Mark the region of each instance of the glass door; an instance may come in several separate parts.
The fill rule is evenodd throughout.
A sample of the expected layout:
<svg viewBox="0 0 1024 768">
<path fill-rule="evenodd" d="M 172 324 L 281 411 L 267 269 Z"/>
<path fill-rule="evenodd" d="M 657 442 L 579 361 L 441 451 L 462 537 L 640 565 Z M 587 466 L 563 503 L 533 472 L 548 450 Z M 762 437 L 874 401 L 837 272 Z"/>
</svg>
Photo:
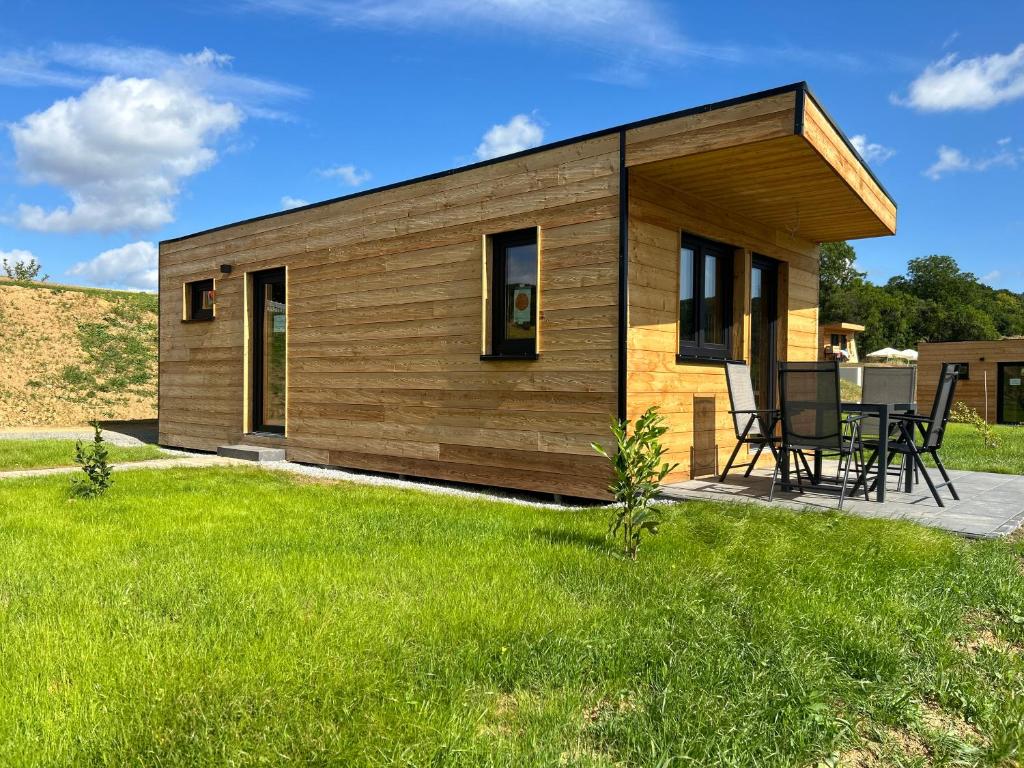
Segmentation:
<svg viewBox="0 0 1024 768">
<path fill-rule="evenodd" d="M 999 375 L 998 390 L 998 405 L 997 422 L 1008 424 L 1024 424 L 1024 361 L 1014 363 L 999 363 L 998 368 Z"/>
<path fill-rule="evenodd" d="M 252 320 L 253 353 L 252 358 L 252 431 L 257 432 L 285 433 L 287 330 L 285 272 L 282 268 L 253 274 L 254 302 Z"/>
<path fill-rule="evenodd" d="M 752 262 L 751 274 L 750 361 L 751 374 L 758 408 L 775 408 L 776 396 L 777 356 L 778 262 L 756 255 Z"/>
</svg>

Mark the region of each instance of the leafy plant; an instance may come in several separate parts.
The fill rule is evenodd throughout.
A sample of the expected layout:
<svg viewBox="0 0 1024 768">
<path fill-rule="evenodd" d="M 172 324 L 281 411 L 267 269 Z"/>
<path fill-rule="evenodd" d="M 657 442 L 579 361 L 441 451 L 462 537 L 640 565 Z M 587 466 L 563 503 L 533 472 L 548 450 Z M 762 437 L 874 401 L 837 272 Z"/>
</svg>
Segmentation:
<svg viewBox="0 0 1024 768">
<path fill-rule="evenodd" d="M 987 448 L 998 448 L 1001 442 L 992 425 L 986 420 L 973 408 L 961 401 L 957 401 L 950 410 L 950 421 L 970 425 L 977 430 Z"/>
<path fill-rule="evenodd" d="M 646 531 L 655 536 L 661 523 L 651 505 L 663 479 L 679 465 L 663 462 L 665 451 L 660 439 L 668 430 L 656 406 L 652 406 L 637 419 L 634 426 L 628 419 L 613 421 L 610 428 L 616 443 L 614 454 L 609 454 L 600 444 L 592 443 L 594 450 L 611 461 L 615 478 L 609 488 L 619 505 L 609 527 L 608 536 L 615 539 L 621 531 L 625 556 L 636 561 L 642 533 Z"/>
<path fill-rule="evenodd" d="M 87 478 L 75 478 L 72 482 L 72 493 L 82 498 L 93 498 L 102 495 L 112 484 L 111 474 L 113 469 L 108 462 L 109 452 L 98 421 L 93 421 L 94 435 L 92 444 L 85 444 L 80 440 L 76 441 L 75 454 L 75 463 L 80 465 Z"/>
<path fill-rule="evenodd" d="M 98 322 L 83 322 L 78 325 L 78 338 L 87 358 L 81 365 L 75 364 L 65 366 L 60 373 L 60 380 L 85 401 L 91 401 L 97 393 L 117 397 L 128 395 L 149 396 L 155 393 L 157 333 L 156 321 L 137 304 L 121 300 Z"/>
<path fill-rule="evenodd" d="M 42 266 L 33 256 L 26 260 L 22 258 L 16 258 L 11 262 L 5 257 L 0 262 L 4 275 L 8 278 L 16 282 L 44 282 L 49 279 L 49 275 L 44 275 L 40 277 Z"/>
</svg>

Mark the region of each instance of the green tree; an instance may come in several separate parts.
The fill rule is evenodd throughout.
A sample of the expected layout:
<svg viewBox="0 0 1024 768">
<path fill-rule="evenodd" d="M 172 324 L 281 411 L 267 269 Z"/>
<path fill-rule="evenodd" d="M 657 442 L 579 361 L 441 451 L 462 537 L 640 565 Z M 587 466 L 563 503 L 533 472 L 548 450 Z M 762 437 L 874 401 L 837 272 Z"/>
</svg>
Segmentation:
<svg viewBox="0 0 1024 768">
<path fill-rule="evenodd" d="M 822 322 L 837 322 L 849 320 L 847 315 L 850 292 L 864 284 L 866 274 L 857 270 L 855 265 L 856 255 L 854 248 L 846 242 L 822 243 L 819 249 L 820 258 L 819 279 L 821 318 Z"/>
</svg>

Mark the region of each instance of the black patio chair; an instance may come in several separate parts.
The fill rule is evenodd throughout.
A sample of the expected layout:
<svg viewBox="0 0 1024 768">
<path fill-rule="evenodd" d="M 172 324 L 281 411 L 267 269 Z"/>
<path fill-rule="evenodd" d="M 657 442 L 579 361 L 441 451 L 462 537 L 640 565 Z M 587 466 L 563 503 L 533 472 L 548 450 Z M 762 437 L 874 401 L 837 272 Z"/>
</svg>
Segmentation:
<svg viewBox="0 0 1024 768">
<path fill-rule="evenodd" d="M 954 500 L 959 500 L 959 496 L 939 454 L 953 401 L 958 379 L 958 363 L 943 363 L 930 415 L 902 414 L 893 414 L 891 418 L 898 427 L 898 437 L 888 445 L 890 462 L 897 456 L 909 458 L 925 481 L 939 508 L 945 505 L 939 494 L 939 488 L 948 487 Z M 938 484 L 934 482 L 922 460 L 925 455 L 931 456 L 942 477 L 943 482 Z M 876 448 L 869 459 L 865 476 L 877 460 L 878 453 Z M 922 438 L 919 445 L 917 437 Z"/>
<path fill-rule="evenodd" d="M 738 465 L 747 468 L 743 477 L 749 477 L 764 449 L 768 448 L 777 463 L 778 453 L 775 445 L 780 439 L 775 436 L 778 420 L 778 412 L 771 408 L 758 410 L 749 365 L 739 362 L 727 362 L 725 366 L 730 405 L 737 443 L 720 477 L 720 482 L 725 482 L 742 446 L 756 446 L 756 451 L 752 459 L 746 464 Z"/>
<path fill-rule="evenodd" d="M 864 449 L 860 437 L 860 415 L 843 416 L 841 405 L 838 362 L 796 362 L 780 363 L 779 369 L 781 422 L 782 428 L 780 458 L 774 473 L 769 501 L 773 499 L 781 464 L 788 464 L 790 455 L 800 460 L 791 463 L 796 472 L 798 488 L 803 491 L 800 463 L 806 467 L 806 451 L 839 458 L 839 467 L 835 480 L 839 490 L 839 510 L 843 507 L 850 480 L 851 463 L 856 467 L 856 480 L 863 480 L 864 464 Z M 866 482 L 863 495 L 868 499 Z M 812 476 L 810 482 L 818 480 Z"/>
<path fill-rule="evenodd" d="M 916 399 L 917 366 L 866 366 L 863 371 L 861 403 L 914 403 Z M 867 449 L 876 448 L 879 437 L 879 417 L 865 413 L 861 422 L 861 434 Z M 897 439 L 899 432 L 899 422 L 889 421 L 889 439 Z M 896 476 L 903 476 L 907 459 L 904 455 L 898 468 L 892 473 Z M 915 466 L 914 473 L 916 480 L 917 474 Z"/>
</svg>

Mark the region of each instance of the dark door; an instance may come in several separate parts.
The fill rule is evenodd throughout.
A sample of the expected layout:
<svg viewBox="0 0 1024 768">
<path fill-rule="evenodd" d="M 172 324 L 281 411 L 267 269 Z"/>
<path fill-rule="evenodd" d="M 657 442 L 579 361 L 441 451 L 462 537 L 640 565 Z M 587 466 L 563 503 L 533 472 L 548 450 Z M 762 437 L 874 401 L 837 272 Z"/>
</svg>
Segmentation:
<svg viewBox="0 0 1024 768">
<path fill-rule="evenodd" d="M 759 408 L 774 408 L 776 400 L 777 356 L 778 298 L 778 262 L 757 255 L 752 261 L 751 280 L 751 321 L 750 325 L 751 343 L 751 374 Z"/>
<path fill-rule="evenodd" d="M 1017 424 L 1024 424 L 1024 362 L 1016 362 L 1012 363 L 998 363 L 998 394 L 997 419 L 998 423 Z"/>
<path fill-rule="evenodd" d="M 252 428 L 254 432 L 285 433 L 287 328 L 285 272 L 282 268 L 253 274 L 254 302 L 252 320 Z"/>
</svg>

